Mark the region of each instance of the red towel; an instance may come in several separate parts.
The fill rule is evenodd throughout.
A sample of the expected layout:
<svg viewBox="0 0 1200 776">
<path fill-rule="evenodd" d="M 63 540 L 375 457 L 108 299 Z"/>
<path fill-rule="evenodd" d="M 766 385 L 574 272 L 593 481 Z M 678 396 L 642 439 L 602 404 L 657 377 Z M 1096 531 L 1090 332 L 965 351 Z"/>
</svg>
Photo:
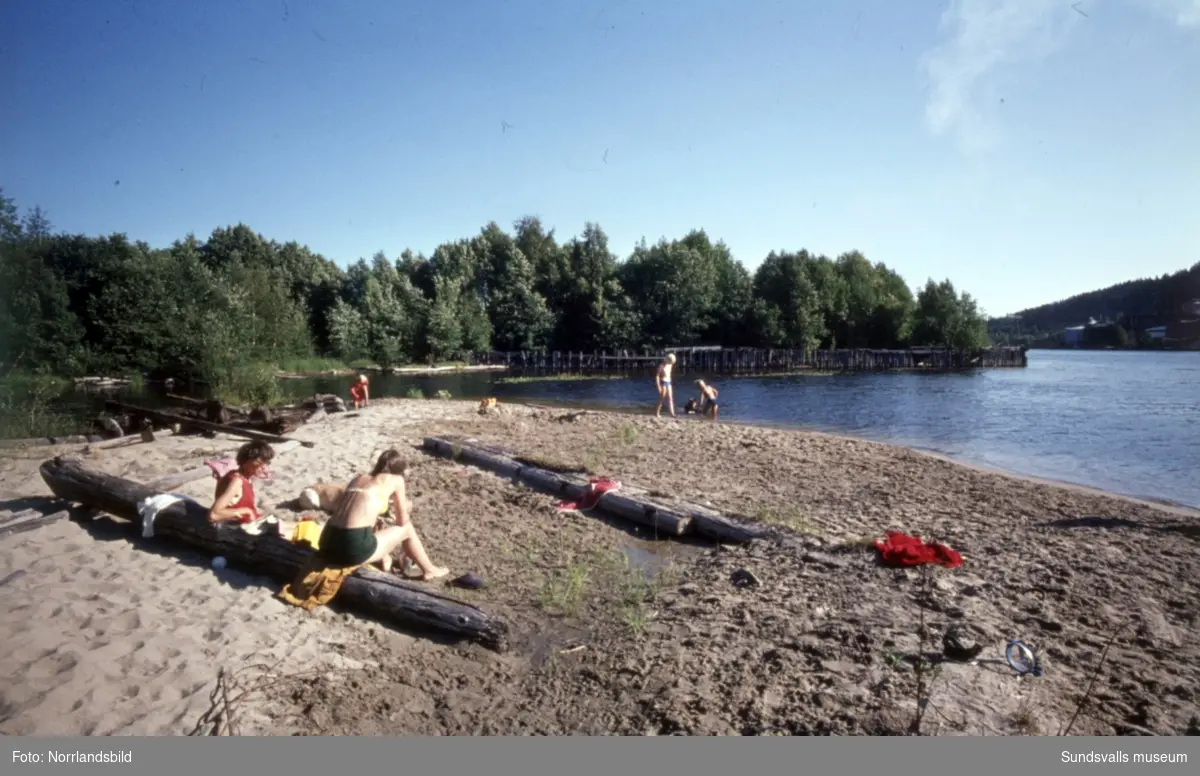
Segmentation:
<svg viewBox="0 0 1200 776">
<path fill-rule="evenodd" d="M 876 540 L 875 547 L 880 552 L 883 565 L 895 567 L 906 567 L 932 563 L 955 569 L 963 564 L 963 560 L 960 554 L 946 545 L 934 543 L 926 543 L 916 537 L 908 536 L 900 532 L 888 531 L 886 539 Z"/>
<path fill-rule="evenodd" d="M 604 493 L 618 490 L 621 486 L 620 482 L 606 478 L 591 478 L 586 492 L 579 502 L 563 501 L 557 505 L 558 510 L 563 511 L 589 510 L 595 507 Z"/>
</svg>

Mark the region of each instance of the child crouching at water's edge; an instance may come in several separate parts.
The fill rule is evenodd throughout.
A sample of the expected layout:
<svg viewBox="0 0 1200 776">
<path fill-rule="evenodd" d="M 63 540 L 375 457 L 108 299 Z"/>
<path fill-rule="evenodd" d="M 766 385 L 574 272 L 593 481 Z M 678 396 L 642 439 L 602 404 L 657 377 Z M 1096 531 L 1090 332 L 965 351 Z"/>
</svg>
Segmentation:
<svg viewBox="0 0 1200 776">
<path fill-rule="evenodd" d="M 242 446 L 236 455 L 237 468 L 219 478 L 216 488 L 215 499 L 208 515 L 210 523 L 232 522 L 251 523 L 260 518 L 256 503 L 255 494 L 251 479 L 255 477 L 265 477 L 275 454 L 273 448 L 265 442 L 256 440 Z"/>
<path fill-rule="evenodd" d="M 711 414 L 714 421 L 716 421 L 719 413 L 718 392 L 716 388 L 701 379 L 696 379 L 695 384 L 700 390 L 699 412 L 702 414 Z"/>
</svg>

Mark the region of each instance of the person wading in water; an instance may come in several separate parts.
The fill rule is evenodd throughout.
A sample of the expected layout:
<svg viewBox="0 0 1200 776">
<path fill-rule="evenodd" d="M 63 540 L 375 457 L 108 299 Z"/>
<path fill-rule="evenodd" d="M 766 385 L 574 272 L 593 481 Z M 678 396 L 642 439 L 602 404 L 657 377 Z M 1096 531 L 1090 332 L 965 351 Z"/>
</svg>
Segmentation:
<svg viewBox="0 0 1200 776">
<path fill-rule="evenodd" d="M 706 383 L 703 379 L 696 379 L 695 384 L 700 390 L 699 412 L 702 414 L 711 414 L 714 422 L 717 421 L 719 412 L 718 393 L 717 389 L 711 385 Z"/>
<path fill-rule="evenodd" d="M 672 380 L 672 370 L 677 358 L 674 354 L 668 354 L 664 360 L 659 366 L 656 375 L 656 384 L 659 395 L 659 399 L 656 411 L 656 417 L 660 417 L 664 400 L 668 403 L 669 411 L 672 417 L 676 417 L 676 413 L 673 399 Z"/>
</svg>

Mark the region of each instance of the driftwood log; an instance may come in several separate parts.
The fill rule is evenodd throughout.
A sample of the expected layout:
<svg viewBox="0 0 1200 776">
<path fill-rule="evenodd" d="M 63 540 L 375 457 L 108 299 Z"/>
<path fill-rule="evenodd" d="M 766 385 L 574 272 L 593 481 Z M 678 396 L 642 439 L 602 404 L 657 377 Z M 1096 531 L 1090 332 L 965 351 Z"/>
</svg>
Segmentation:
<svg viewBox="0 0 1200 776">
<path fill-rule="evenodd" d="M 715 541 L 733 544 L 740 544 L 771 537 L 775 534 L 769 527 L 747 523 L 727 516 L 705 507 L 684 502 L 675 506 L 691 518 L 691 525 L 696 534 Z"/>
<path fill-rule="evenodd" d="M 561 474 L 521 462 L 511 457 L 487 450 L 473 440 L 455 441 L 429 436 L 423 440 L 424 449 L 432 453 L 473 465 L 516 480 L 543 492 L 566 499 L 579 500 L 588 492 L 588 482 L 581 477 Z M 649 527 L 661 536 L 682 536 L 692 532 L 691 516 L 667 506 L 653 503 L 617 492 L 609 492 L 600 496 L 597 506 L 602 512 Z"/>
<path fill-rule="evenodd" d="M 361 568 L 345 580 L 335 600 L 341 605 L 397 625 L 432 629 L 475 641 L 498 651 L 506 646 L 507 624 L 466 603 L 374 569 Z M 153 525 L 156 538 L 163 537 L 178 541 L 206 554 L 224 556 L 231 567 L 268 576 L 282 583 L 290 582 L 309 560 L 313 551 L 274 535 L 249 535 L 234 524 L 214 525 L 207 520 L 207 509 L 196 502 L 187 499 L 160 510 Z M 141 500 L 159 494 L 156 490 L 131 481 L 86 469 L 78 460 L 60 457 L 43 462 L 40 473 L 49 487 L 61 499 L 91 506 L 134 522 L 131 527 L 140 535 L 141 521 L 136 508 Z"/>
<path fill-rule="evenodd" d="M 110 400 L 105 404 L 111 409 L 142 417 L 166 427 L 178 424 L 185 427 L 191 427 L 196 429 L 274 443 L 282 443 L 290 440 L 285 437 L 224 424 L 213 423 L 177 414 L 124 404 Z M 314 443 L 310 441 L 299 441 L 306 447 L 314 447 Z"/>
<path fill-rule="evenodd" d="M 606 493 L 599 499 L 598 508 L 606 513 L 644 525 L 664 536 L 679 536 L 693 534 L 721 543 L 738 544 L 775 536 L 771 528 L 730 517 L 709 508 L 681 501 L 657 499 L 637 488 L 627 488 L 621 491 Z M 588 483 L 584 477 L 553 472 L 521 460 L 513 454 L 472 439 L 465 440 L 430 437 L 424 440 L 424 448 L 429 452 L 476 466 L 525 484 L 552 495 L 577 500 L 587 492 Z"/>
<path fill-rule="evenodd" d="M 317 394 L 302 401 L 298 407 L 311 411 L 323 408 L 328 413 L 345 412 L 347 408 L 344 399 L 340 396 L 333 394 Z"/>
<path fill-rule="evenodd" d="M 229 422 L 228 425 L 233 428 L 255 431 L 262 433 L 277 435 L 287 434 L 304 425 L 307 421 L 307 415 L 306 411 L 281 413 L 274 415 L 264 410 L 254 410 L 248 419 L 242 419 Z"/>
<path fill-rule="evenodd" d="M 223 404 L 220 400 L 212 399 L 200 399 L 167 392 L 166 398 L 180 407 L 173 411 L 177 414 L 203 419 L 215 423 L 226 423 L 236 417 L 243 417 L 249 413 L 241 408 Z"/>
<path fill-rule="evenodd" d="M 46 499 L 35 499 L 8 503 L 12 508 L 0 511 L 0 538 L 32 530 L 67 517 L 69 513 L 63 502 Z"/>
<path fill-rule="evenodd" d="M 225 404 L 219 401 L 210 399 L 208 400 L 189 397 L 169 392 L 165 395 L 173 401 L 202 410 L 208 415 L 212 411 L 211 407 L 215 404 L 215 406 L 222 408 L 227 412 L 229 416 L 244 416 L 249 414 L 250 410 L 238 406 Z"/>
<path fill-rule="evenodd" d="M 289 404 L 273 408 L 258 407 L 253 409 L 223 403 L 214 399 L 199 399 L 168 392 L 166 397 L 192 411 L 175 414 L 198 417 L 203 413 L 203 419 L 209 422 L 271 434 L 288 434 L 313 419 L 315 414 L 325 415 L 325 404 L 308 399 L 300 405 Z M 336 411 L 337 404 L 331 401 L 329 407 Z M 328 398 L 340 400 L 335 395 Z"/>
<path fill-rule="evenodd" d="M 25 439 L 0 439 L 0 448 L 19 448 L 35 446 L 48 446 L 64 444 L 80 444 L 104 441 L 107 437 L 96 435 L 69 435 L 56 437 L 44 437 Z"/>
</svg>

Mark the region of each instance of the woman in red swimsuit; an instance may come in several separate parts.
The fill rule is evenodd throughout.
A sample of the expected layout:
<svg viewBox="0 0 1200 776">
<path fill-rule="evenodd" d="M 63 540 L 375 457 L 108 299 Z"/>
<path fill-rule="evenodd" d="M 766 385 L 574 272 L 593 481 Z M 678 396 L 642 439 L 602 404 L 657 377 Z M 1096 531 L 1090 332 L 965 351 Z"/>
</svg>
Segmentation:
<svg viewBox="0 0 1200 776">
<path fill-rule="evenodd" d="M 274 455 L 274 451 L 267 443 L 260 441 L 252 441 L 241 447 L 236 456 L 238 468 L 221 477 L 217 484 L 214 504 L 208 513 L 210 523 L 230 522 L 249 523 L 259 518 L 259 513 L 255 504 L 255 495 L 251 478 L 264 475 Z"/>
</svg>

